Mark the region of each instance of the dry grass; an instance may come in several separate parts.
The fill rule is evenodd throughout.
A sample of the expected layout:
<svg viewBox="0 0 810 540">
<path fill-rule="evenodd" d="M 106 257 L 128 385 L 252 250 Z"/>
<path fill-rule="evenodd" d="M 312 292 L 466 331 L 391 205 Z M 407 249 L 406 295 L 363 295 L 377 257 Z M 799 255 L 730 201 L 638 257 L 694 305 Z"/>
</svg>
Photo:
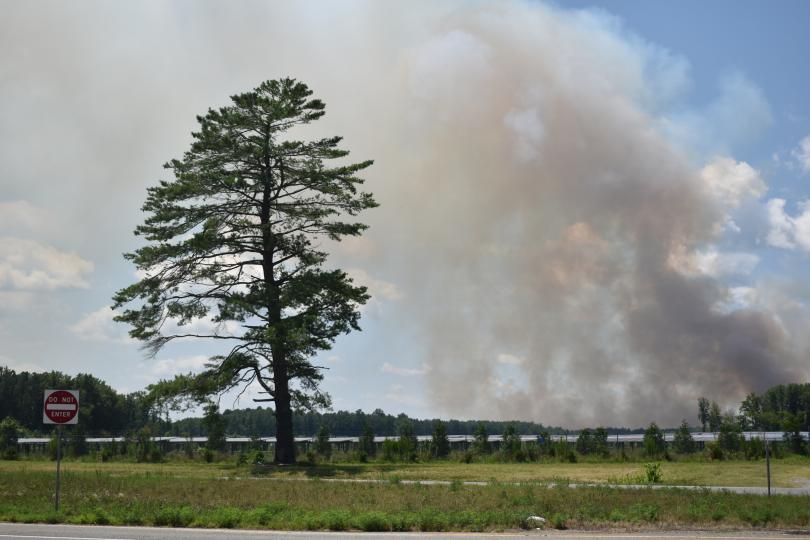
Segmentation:
<svg viewBox="0 0 810 540">
<path fill-rule="evenodd" d="M 56 515 L 52 509 L 53 471 L 33 470 L 30 463 L 3 464 L 0 468 L 0 520 L 112 524 L 142 524 L 173 526 L 283 528 L 288 529 L 433 530 L 498 530 L 520 528 L 528 515 L 543 515 L 556 527 L 658 526 L 663 527 L 736 527 L 763 526 L 806 527 L 810 522 L 810 497 L 767 497 L 677 490 L 648 490 L 632 491 L 604 488 L 571 489 L 566 487 L 549 488 L 539 484 L 468 486 L 456 482 L 450 485 L 418 485 L 398 483 L 339 483 L 319 481 L 297 482 L 248 479 L 223 479 L 176 475 L 183 467 L 146 465 L 142 466 L 98 465 L 94 471 L 85 464 L 68 464 L 63 483 L 63 513 Z M 218 471 L 217 467 L 200 468 Z"/>
</svg>

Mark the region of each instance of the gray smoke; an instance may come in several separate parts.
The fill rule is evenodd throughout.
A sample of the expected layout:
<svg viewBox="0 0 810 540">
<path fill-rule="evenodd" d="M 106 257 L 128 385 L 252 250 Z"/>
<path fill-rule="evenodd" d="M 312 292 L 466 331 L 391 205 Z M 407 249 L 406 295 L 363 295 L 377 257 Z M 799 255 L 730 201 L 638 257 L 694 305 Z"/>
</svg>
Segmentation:
<svg viewBox="0 0 810 540">
<path fill-rule="evenodd" d="M 568 13 L 538 5 L 503 3 L 445 16 L 430 38 L 404 55 L 402 70 L 410 92 L 396 101 L 401 114 L 391 128 L 402 130 L 401 141 L 380 176 L 397 178 L 383 189 L 384 221 L 374 222 L 380 255 L 396 260 L 387 269 L 403 287 L 409 313 L 403 318 L 428 345 L 423 362 L 430 368 L 428 396 L 446 413 L 468 417 L 522 418 L 569 425 L 673 423 L 694 417 L 695 400 L 704 394 L 731 405 L 746 394 L 800 376 L 802 370 L 788 333 L 771 312 L 732 305 L 728 286 L 705 272 L 690 269 L 690 260 L 717 240 L 728 201 L 717 200 L 696 163 L 670 136 L 674 128 L 660 112 L 684 85 L 684 61 L 622 33 L 612 20 L 592 13 Z"/>
</svg>

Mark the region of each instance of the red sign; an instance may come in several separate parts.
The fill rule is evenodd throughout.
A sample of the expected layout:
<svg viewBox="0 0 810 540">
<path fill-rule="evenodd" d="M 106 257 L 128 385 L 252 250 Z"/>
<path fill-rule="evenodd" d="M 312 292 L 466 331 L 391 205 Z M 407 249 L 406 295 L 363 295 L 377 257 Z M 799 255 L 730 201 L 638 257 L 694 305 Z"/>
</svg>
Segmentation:
<svg viewBox="0 0 810 540">
<path fill-rule="evenodd" d="M 75 424 L 78 422 L 79 400 L 79 390 L 45 390 L 44 397 L 43 420 L 44 424 Z"/>
</svg>

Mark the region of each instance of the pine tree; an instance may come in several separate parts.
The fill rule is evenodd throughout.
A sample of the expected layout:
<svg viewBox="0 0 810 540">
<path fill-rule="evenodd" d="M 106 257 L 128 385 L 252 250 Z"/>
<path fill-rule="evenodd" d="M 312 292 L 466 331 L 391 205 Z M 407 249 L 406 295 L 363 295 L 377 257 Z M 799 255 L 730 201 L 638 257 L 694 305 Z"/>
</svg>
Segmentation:
<svg viewBox="0 0 810 540">
<path fill-rule="evenodd" d="M 709 400 L 704 397 L 698 398 L 698 405 L 699 413 L 698 418 L 701 425 L 703 433 L 706 431 L 709 417 L 709 409 L 710 407 Z"/>
<path fill-rule="evenodd" d="M 685 419 L 684 420 L 674 435 L 673 446 L 676 453 L 685 454 L 693 453 L 695 450 L 695 442 L 692 436 L 687 423 Z"/>
<path fill-rule="evenodd" d="M 478 422 L 474 434 L 474 438 L 473 449 L 476 454 L 489 454 L 490 449 L 486 427 L 483 422 Z"/>
<path fill-rule="evenodd" d="M 657 424 L 653 422 L 645 431 L 643 441 L 646 454 L 650 457 L 656 457 L 664 453 L 665 449 L 666 449 L 664 436 Z"/>
<path fill-rule="evenodd" d="M 373 457 L 376 453 L 376 445 L 374 439 L 374 433 L 372 428 L 369 423 L 366 423 L 363 429 L 363 432 L 360 438 L 360 452 L 369 457 Z"/>
<path fill-rule="evenodd" d="M 431 448 L 433 456 L 437 458 L 444 458 L 449 454 L 450 446 L 445 425 L 442 421 L 438 420 L 434 424 L 434 426 L 431 443 Z"/>
<path fill-rule="evenodd" d="M 143 278 L 114 296 L 114 308 L 128 307 L 115 319 L 133 325 L 129 335 L 145 342 L 148 351 L 155 353 L 172 340 L 204 338 L 224 346 L 222 353 L 211 357 L 206 370 L 198 375 L 184 375 L 151 387 L 151 395 L 160 403 L 176 405 L 179 400 L 203 401 L 210 396 L 257 382 L 268 397 L 258 400 L 273 402 L 277 429 L 276 462 L 295 462 L 292 408 L 317 408 L 329 404 L 328 396 L 319 391 L 322 370 L 310 361 L 316 352 L 329 349 L 337 336 L 359 328 L 359 306 L 369 298 L 365 287 L 356 286 L 343 270 L 323 268 L 328 255 L 319 249 L 322 241 L 362 234 L 365 224 L 344 220 L 376 205 L 371 195 L 357 190 L 363 180 L 356 175 L 373 162 L 331 165 L 332 160 L 347 157 L 348 151 L 339 148 L 340 136 L 299 142 L 286 136 L 290 129 L 302 127 L 324 116 L 324 105 L 305 84 L 289 79 L 265 81 L 252 91 L 231 97 L 231 104 L 198 117 L 200 129 L 192 134 L 194 141 L 182 159 L 171 160 L 166 166 L 174 177 L 150 188 L 143 209 L 148 215 L 134 233 L 145 238 L 148 244 L 125 257 L 133 262 Z"/>
<path fill-rule="evenodd" d="M 321 425 L 316 436 L 315 447 L 314 449 L 316 453 L 327 460 L 331 457 L 332 447 L 329 440 L 330 434 L 326 424 L 321 424 Z"/>
</svg>

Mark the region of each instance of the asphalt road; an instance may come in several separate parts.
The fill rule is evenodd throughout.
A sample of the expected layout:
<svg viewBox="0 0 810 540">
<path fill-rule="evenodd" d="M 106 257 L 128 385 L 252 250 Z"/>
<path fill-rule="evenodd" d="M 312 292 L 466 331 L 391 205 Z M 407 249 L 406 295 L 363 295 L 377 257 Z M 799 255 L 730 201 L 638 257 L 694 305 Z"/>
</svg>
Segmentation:
<svg viewBox="0 0 810 540">
<path fill-rule="evenodd" d="M 350 532 L 296 532 L 210 529 L 194 529 L 57 525 L 0 523 L 0 540 L 36 540 L 40 539 L 57 540 L 211 540 L 215 539 L 230 540 L 341 540 L 349 538 L 361 538 L 365 540 L 392 540 L 403 539 L 442 540 L 461 538 L 476 539 L 533 538 L 553 540 L 734 540 L 810 540 L 810 531 L 715 532 L 685 531 L 651 531 L 636 533 L 614 533 L 540 530 L 493 534 L 481 533 L 372 533 Z"/>
</svg>

